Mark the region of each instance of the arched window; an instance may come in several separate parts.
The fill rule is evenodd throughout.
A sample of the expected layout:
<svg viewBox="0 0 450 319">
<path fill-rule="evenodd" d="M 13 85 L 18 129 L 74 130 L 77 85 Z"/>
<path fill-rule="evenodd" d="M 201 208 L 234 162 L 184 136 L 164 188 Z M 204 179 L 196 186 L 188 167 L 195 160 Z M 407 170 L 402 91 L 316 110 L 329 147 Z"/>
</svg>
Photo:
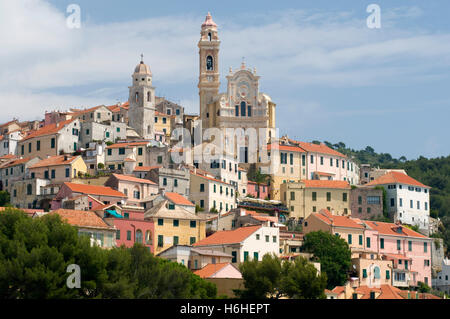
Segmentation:
<svg viewBox="0 0 450 319">
<path fill-rule="evenodd" d="M 206 69 L 209 70 L 213 70 L 213 60 L 212 56 L 207 56 L 206 61 Z"/>
<path fill-rule="evenodd" d="M 135 95 L 135 102 L 138 102 L 139 98 L 139 92 L 136 92 Z"/>
<path fill-rule="evenodd" d="M 145 242 L 146 244 L 151 245 L 152 243 L 151 231 L 149 230 L 147 230 L 145 236 Z"/>
<path fill-rule="evenodd" d="M 247 112 L 249 118 L 250 117 L 252 116 L 252 108 L 249 104 L 248 107 L 248 114 Z"/>
<path fill-rule="evenodd" d="M 212 39 L 212 36 L 210 32 L 209 31 L 208 36 L 209 41 L 213 40 Z"/>
<path fill-rule="evenodd" d="M 138 243 L 143 243 L 143 237 L 142 232 L 139 228 L 136 232 L 136 237 L 135 241 Z"/>
<path fill-rule="evenodd" d="M 235 116 L 238 117 L 239 115 L 239 107 L 237 104 L 235 107 Z"/>
<path fill-rule="evenodd" d="M 246 116 L 246 104 L 243 100 L 241 103 L 241 116 Z"/>
<path fill-rule="evenodd" d="M 150 102 L 151 100 L 151 93 L 149 90 L 147 93 L 147 101 Z"/>
</svg>

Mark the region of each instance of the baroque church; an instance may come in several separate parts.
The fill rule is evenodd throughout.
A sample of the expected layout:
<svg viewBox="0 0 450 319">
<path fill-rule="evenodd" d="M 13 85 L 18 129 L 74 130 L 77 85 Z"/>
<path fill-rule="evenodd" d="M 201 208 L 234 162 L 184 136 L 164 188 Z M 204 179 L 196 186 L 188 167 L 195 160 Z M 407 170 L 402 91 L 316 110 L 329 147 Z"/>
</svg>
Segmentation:
<svg viewBox="0 0 450 319">
<path fill-rule="evenodd" d="M 198 43 L 199 53 L 199 81 L 198 85 L 200 104 L 200 117 L 203 130 L 214 127 L 222 129 L 231 128 L 255 128 L 258 135 L 260 127 L 265 129 L 262 138 L 266 143 L 270 141 L 271 137 L 275 137 L 275 104 L 268 95 L 259 91 L 259 78 L 255 69 L 251 70 L 243 62 L 239 69 L 234 72 L 231 67 L 227 76 L 227 93 L 219 93 L 220 82 L 219 61 L 219 53 L 220 43 L 217 25 L 213 20 L 209 12 L 201 28 L 201 37 Z"/>
</svg>

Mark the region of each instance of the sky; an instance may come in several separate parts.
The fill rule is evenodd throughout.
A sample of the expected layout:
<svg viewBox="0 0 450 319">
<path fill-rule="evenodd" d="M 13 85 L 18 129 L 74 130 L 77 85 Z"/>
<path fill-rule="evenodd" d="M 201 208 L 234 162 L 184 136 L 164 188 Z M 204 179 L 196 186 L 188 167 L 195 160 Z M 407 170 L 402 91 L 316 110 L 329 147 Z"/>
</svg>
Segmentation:
<svg viewBox="0 0 450 319">
<path fill-rule="evenodd" d="M 156 94 L 183 105 L 187 114 L 198 113 L 198 42 L 202 23 L 209 11 L 218 25 L 221 43 L 220 52 L 221 91 L 225 91 L 229 67 L 238 68 L 244 56 L 247 67 L 256 68 L 260 79 L 260 91 L 269 95 L 276 104 L 276 124 L 281 135 L 287 134 L 291 138 L 304 141 L 320 140 L 335 143 L 342 141 L 351 148 L 360 149 L 370 146 L 378 152 L 389 153 L 395 157 L 405 156 L 409 159 L 450 155 L 450 24 L 448 20 L 450 1 L 387 0 L 295 1 L 186 1 L 170 0 L 166 1 L 60 0 L 0 0 L 0 122 L 6 122 L 15 117 L 22 121 L 42 119 L 45 111 L 108 105 L 126 101 L 132 73 L 142 54 L 152 71 Z M 373 3 L 381 8 L 381 28 L 375 29 L 367 27 L 367 6 Z M 71 3 L 80 7 L 80 28 L 70 28 L 66 22 L 73 12 L 66 10 Z"/>
</svg>

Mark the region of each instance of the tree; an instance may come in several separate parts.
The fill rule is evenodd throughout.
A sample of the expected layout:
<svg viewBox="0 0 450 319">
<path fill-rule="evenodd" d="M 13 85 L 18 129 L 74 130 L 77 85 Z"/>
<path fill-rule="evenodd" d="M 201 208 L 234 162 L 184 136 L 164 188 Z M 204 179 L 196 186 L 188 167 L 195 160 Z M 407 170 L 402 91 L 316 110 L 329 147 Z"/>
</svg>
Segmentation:
<svg viewBox="0 0 450 319">
<path fill-rule="evenodd" d="M 246 261 L 239 266 L 244 282 L 245 290 L 236 290 L 235 293 L 238 297 L 245 299 L 260 299 L 273 298 L 278 299 L 281 295 L 280 287 L 281 271 L 281 261 L 275 255 L 265 254 L 260 262 L 256 260 Z"/>
<path fill-rule="evenodd" d="M 0 191 L 0 206 L 2 207 L 6 206 L 10 204 L 10 194 L 6 191 Z"/>
<path fill-rule="evenodd" d="M 0 213 L 0 298 L 16 299 L 83 298 L 215 298 L 217 291 L 216 286 L 195 275 L 183 265 L 159 258 L 150 253 L 147 247 L 137 244 L 130 248 L 118 247 L 107 250 L 91 246 L 88 236 L 79 236 L 76 228 L 62 221 L 58 215 L 48 215 L 38 218 L 30 218 L 22 211 L 12 208 L 8 208 Z M 69 289 L 66 283 L 69 274 L 66 267 L 71 264 L 79 265 L 81 273 L 81 289 Z"/>
<path fill-rule="evenodd" d="M 303 251 L 311 253 L 317 258 L 321 265 L 321 271 L 326 273 L 328 281 L 327 282 L 327 288 L 331 289 L 337 286 L 344 285 L 348 278 L 348 273 L 351 268 L 351 252 L 346 241 L 338 236 L 321 231 L 314 231 L 316 232 L 311 232 L 305 235 L 304 243 L 302 247 Z"/>
<path fill-rule="evenodd" d="M 431 289 L 426 283 L 419 281 L 418 284 L 418 291 L 421 293 L 428 293 L 432 290 Z"/>
<path fill-rule="evenodd" d="M 324 292 L 327 282 L 327 276 L 323 273 L 319 275 L 317 270 L 314 265 L 308 262 L 306 258 L 298 257 L 292 262 L 284 262 L 282 268 L 281 291 L 290 298 L 299 299 L 322 299 L 326 297 Z"/>
<path fill-rule="evenodd" d="M 310 299 L 325 298 L 324 291 L 326 284 L 326 275 L 322 274 L 318 275 L 316 268 L 304 258 L 300 257 L 293 261 L 282 261 L 274 255 L 266 254 L 261 261 L 254 260 L 246 261 L 239 266 L 244 280 L 244 290 L 235 290 L 235 294 L 241 298 L 263 299 L 270 298 L 278 299 L 283 296 L 296 299 Z"/>
</svg>

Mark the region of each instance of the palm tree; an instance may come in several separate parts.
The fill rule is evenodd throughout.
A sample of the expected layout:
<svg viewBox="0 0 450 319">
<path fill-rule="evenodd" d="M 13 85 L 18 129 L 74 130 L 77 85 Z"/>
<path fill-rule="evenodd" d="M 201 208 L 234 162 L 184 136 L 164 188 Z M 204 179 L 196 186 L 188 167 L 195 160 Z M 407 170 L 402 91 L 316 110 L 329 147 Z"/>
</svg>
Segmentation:
<svg viewBox="0 0 450 319">
<path fill-rule="evenodd" d="M 264 183 L 265 185 L 270 178 L 270 175 L 262 173 L 261 172 L 260 170 L 256 170 L 254 173 L 253 178 L 253 183 L 254 181 L 257 185 L 257 198 L 260 198 L 260 185 Z"/>
</svg>

